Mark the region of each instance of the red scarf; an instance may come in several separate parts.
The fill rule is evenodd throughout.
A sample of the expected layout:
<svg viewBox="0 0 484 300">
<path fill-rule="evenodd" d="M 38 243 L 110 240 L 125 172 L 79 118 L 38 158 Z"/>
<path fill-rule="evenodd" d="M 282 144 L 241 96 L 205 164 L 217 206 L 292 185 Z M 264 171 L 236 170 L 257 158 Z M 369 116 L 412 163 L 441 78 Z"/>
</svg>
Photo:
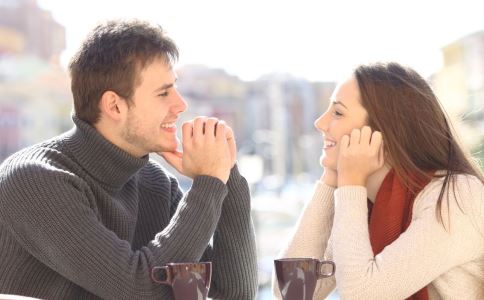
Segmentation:
<svg viewBox="0 0 484 300">
<path fill-rule="evenodd" d="M 388 245 L 397 239 L 408 227 L 411 221 L 413 204 L 416 196 L 430 181 L 428 178 L 416 178 L 414 179 L 417 184 L 417 188 L 411 189 L 407 188 L 398 178 L 395 174 L 393 168 L 385 177 L 377 194 L 374 205 L 369 200 L 369 231 L 371 244 L 374 255 L 378 254 Z M 408 298 L 412 300 L 428 300 L 428 295 L 427 286 L 420 290 Z"/>
</svg>

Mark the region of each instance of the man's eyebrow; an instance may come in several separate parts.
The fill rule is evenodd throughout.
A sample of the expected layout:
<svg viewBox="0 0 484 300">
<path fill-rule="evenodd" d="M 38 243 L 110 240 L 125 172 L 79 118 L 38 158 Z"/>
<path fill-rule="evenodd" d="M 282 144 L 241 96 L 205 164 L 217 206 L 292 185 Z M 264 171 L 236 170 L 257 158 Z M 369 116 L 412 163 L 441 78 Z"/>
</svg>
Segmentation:
<svg viewBox="0 0 484 300">
<path fill-rule="evenodd" d="M 331 103 L 335 104 L 339 104 L 343 106 L 344 108 L 348 109 L 346 105 L 341 101 L 335 100 L 331 100 Z"/>
<path fill-rule="evenodd" d="M 154 92 L 158 92 L 163 90 L 168 89 L 174 86 L 174 85 L 178 79 L 179 78 L 175 78 L 175 82 L 173 83 L 169 83 L 165 84 L 158 88 L 154 90 Z"/>
</svg>

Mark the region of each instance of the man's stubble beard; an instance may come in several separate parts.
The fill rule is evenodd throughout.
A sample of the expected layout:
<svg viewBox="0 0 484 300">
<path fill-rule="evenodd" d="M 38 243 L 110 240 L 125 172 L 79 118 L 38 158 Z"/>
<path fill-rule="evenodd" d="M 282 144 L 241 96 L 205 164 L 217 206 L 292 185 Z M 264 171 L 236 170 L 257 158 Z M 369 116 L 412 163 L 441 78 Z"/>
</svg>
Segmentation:
<svg viewBox="0 0 484 300">
<path fill-rule="evenodd" d="M 139 121 L 133 114 L 129 113 L 125 127 L 122 132 L 122 136 L 125 141 L 130 144 L 134 147 L 146 151 L 150 153 L 157 152 L 162 152 L 163 150 L 162 146 L 157 144 L 151 143 L 148 137 L 144 136 L 144 134 L 140 131 Z"/>
</svg>

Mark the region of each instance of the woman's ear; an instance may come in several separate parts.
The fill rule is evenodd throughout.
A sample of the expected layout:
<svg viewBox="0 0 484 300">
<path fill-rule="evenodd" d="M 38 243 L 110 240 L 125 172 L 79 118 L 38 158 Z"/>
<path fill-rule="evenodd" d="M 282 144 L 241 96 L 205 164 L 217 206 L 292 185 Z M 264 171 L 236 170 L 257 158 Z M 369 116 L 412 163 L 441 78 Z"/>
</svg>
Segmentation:
<svg viewBox="0 0 484 300">
<path fill-rule="evenodd" d="M 127 105 L 126 100 L 122 98 L 116 93 L 108 90 L 103 93 L 100 100 L 99 107 L 102 115 L 107 118 L 113 121 L 121 121 L 124 117 L 126 113 L 127 109 Z"/>
</svg>

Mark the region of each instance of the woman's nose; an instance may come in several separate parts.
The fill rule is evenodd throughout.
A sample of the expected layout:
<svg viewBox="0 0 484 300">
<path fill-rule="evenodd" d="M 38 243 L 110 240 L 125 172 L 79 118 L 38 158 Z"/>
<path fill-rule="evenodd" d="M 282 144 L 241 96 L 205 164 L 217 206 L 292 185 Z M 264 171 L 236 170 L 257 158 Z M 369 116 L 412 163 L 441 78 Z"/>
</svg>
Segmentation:
<svg viewBox="0 0 484 300">
<path fill-rule="evenodd" d="M 324 118 L 325 114 L 324 114 L 319 117 L 319 118 L 315 120 L 314 125 L 317 130 L 322 132 L 326 131 L 326 127 Z"/>
</svg>

